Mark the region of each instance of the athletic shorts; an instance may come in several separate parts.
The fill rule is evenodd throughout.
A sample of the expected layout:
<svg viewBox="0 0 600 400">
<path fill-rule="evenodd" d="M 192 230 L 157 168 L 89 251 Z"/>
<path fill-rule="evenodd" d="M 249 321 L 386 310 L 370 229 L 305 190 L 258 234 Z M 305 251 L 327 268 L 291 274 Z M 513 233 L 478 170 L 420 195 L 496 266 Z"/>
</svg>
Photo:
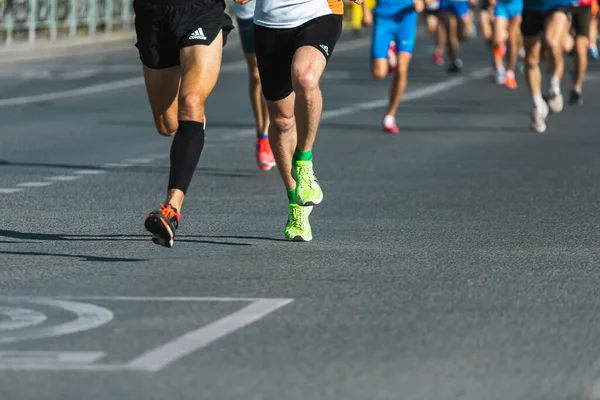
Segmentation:
<svg viewBox="0 0 600 400">
<path fill-rule="evenodd" d="M 322 53 L 328 62 L 333 52 L 334 48 L 342 33 L 342 15 L 328 14 L 309 21 L 297 27 L 285 29 L 267 28 L 255 24 L 255 44 L 258 66 L 264 97 L 271 102 L 286 98 L 293 92 L 291 70 L 294 55 L 299 48 L 305 46 L 314 47 Z"/>
<path fill-rule="evenodd" d="M 480 10 L 483 11 L 490 11 L 491 7 L 492 8 L 489 0 L 481 0 L 480 3 Z"/>
<path fill-rule="evenodd" d="M 255 54 L 254 33 L 254 24 L 252 18 L 248 19 L 243 19 L 237 18 L 238 30 L 240 38 L 242 49 L 244 53 L 251 54 Z"/>
<path fill-rule="evenodd" d="M 592 7 L 589 5 L 585 6 L 579 6 L 573 7 L 571 12 L 572 16 L 572 21 L 571 28 L 575 36 L 580 36 L 589 37 L 590 30 L 591 24 L 593 18 L 592 11 Z"/>
<path fill-rule="evenodd" d="M 467 15 L 470 10 L 470 5 L 468 1 L 459 1 L 441 0 L 440 3 L 440 12 L 448 12 L 452 14 L 458 18 L 463 18 Z"/>
<path fill-rule="evenodd" d="M 172 4 L 167 4 L 145 0 L 134 0 L 133 5 L 135 16 L 135 26 L 137 38 L 136 46 L 139 52 L 140 59 L 145 66 L 152 69 L 160 69 L 172 67 L 180 64 L 180 49 L 196 45 L 210 45 L 220 31 L 223 31 L 223 42 L 226 43 L 227 34 L 233 29 L 232 20 L 225 12 L 225 4 L 223 0 L 200 0 L 192 3 Z"/>
<path fill-rule="evenodd" d="M 392 39 L 396 42 L 397 52 L 404 52 L 412 54 L 415 44 L 418 15 L 413 7 L 408 7 L 403 9 L 395 15 L 389 16 L 378 16 L 376 13 L 374 17 L 371 53 L 371 59 L 379 59 L 383 58 L 387 59 L 389 46 Z"/>
<path fill-rule="evenodd" d="M 494 10 L 494 14 L 496 17 L 503 18 L 509 20 L 522 14 L 523 6 L 522 2 L 518 0 L 514 0 L 509 2 L 503 2 L 499 1 L 496 5 Z"/>
<path fill-rule="evenodd" d="M 544 33 L 546 21 L 554 12 L 562 12 L 570 17 L 571 7 L 558 7 L 548 10 L 531 10 L 523 9 L 522 15 L 521 28 L 522 35 L 526 37 L 538 36 Z"/>
</svg>

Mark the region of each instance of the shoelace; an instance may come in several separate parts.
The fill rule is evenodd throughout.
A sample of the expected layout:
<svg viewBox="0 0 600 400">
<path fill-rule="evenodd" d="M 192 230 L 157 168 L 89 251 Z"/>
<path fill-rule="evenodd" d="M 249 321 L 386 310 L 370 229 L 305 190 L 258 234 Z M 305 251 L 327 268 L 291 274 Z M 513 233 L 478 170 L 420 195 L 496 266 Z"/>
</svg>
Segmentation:
<svg viewBox="0 0 600 400">
<path fill-rule="evenodd" d="M 166 218 L 170 220 L 174 218 L 177 218 L 177 214 L 176 212 L 170 204 L 164 205 L 160 203 L 158 203 L 160 206 L 160 210 L 159 210 Z"/>
<path fill-rule="evenodd" d="M 311 171 L 310 168 L 306 167 L 300 167 L 299 170 L 298 174 L 300 179 L 303 183 L 308 184 L 312 189 L 314 181 L 314 176 Z"/>
<path fill-rule="evenodd" d="M 305 226 L 305 219 L 303 216 L 303 210 L 299 207 L 293 207 L 292 210 L 292 215 L 294 219 L 294 224 L 302 230 L 304 230 Z"/>
</svg>

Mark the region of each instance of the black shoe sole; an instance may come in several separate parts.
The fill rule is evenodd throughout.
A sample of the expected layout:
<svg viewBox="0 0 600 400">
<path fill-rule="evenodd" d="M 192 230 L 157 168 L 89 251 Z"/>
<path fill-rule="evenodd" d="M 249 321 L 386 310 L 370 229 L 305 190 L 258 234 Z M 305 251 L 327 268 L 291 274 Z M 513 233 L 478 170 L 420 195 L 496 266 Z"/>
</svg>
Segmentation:
<svg viewBox="0 0 600 400">
<path fill-rule="evenodd" d="M 169 248 L 173 247 L 174 241 L 174 237 L 169 230 L 165 225 L 165 223 L 169 224 L 164 217 L 155 213 L 151 213 L 146 219 L 144 225 L 149 232 L 153 234 L 152 241 L 156 244 Z"/>
</svg>

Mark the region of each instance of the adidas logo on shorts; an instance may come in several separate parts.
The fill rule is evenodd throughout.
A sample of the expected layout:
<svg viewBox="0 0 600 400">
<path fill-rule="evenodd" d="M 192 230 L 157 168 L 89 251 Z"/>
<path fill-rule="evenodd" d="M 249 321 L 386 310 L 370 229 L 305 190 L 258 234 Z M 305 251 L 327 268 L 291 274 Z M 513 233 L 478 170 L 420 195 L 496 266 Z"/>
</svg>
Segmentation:
<svg viewBox="0 0 600 400">
<path fill-rule="evenodd" d="M 320 45 L 320 46 L 327 55 L 329 56 L 329 53 L 328 46 L 324 45 Z"/>
<path fill-rule="evenodd" d="M 207 39 L 203 32 L 203 28 L 199 28 L 191 34 L 189 38 L 191 40 L 205 40 Z"/>
</svg>

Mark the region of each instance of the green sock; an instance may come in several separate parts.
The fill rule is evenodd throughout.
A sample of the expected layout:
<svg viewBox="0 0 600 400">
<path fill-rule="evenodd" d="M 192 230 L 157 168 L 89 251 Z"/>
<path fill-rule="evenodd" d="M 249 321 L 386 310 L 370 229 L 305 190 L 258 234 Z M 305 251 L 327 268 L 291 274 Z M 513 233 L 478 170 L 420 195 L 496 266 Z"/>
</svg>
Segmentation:
<svg viewBox="0 0 600 400">
<path fill-rule="evenodd" d="M 290 190 L 286 190 L 288 198 L 289 204 L 297 204 L 296 201 L 296 188 Z"/>
<path fill-rule="evenodd" d="M 312 149 L 305 152 L 304 152 L 297 148 L 294 153 L 293 157 L 294 161 L 312 161 Z"/>
</svg>

